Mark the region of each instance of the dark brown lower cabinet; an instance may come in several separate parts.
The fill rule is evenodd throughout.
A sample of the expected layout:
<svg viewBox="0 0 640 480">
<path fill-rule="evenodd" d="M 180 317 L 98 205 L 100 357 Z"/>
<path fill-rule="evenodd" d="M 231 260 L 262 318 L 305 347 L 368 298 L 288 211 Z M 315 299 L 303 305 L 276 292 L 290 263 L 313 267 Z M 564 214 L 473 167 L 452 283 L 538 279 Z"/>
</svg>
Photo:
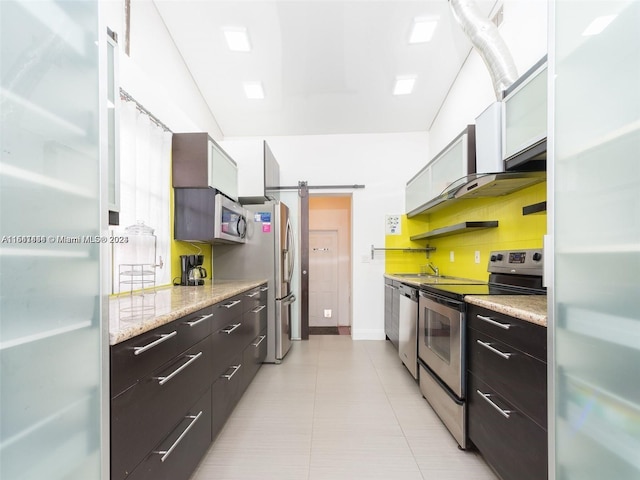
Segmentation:
<svg viewBox="0 0 640 480">
<path fill-rule="evenodd" d="M 211 440 L 211 389 L 208 389 L 195 405 L 191 407 L 180 421 L 160 443 L 153 449 L 127 478 L 131 480 L 167 480 L 188 479 L 209 447 Z"/>
<path fill-rule="evenodd" d="M 547 478 L 547 432 L 484 383 L 471 374 L 469 379 L 468 402 L 469 419 L 468 426 L 469 437 L 479 450 L 486 461 L 500 476 L 503 480 L 542 480 Z"/>
<path fill-rule="evenodd" d="M 111 401 L 111 480 L 187 480 L 219 432 L 266 357 L 266 307 L 263 301 L 266 297 L 266 284 L 244 295 L 240 294 L 198 312 L 111 347 L 112 396 Z"/>
<path fill-rule="evenodd" d="M 467 398 L 468 406 L 468 434 L 471 441 L 478 449 L 487 462 L 503 480 L 543 480 L 547 478 L 548 457 L 547 452 L 547 386 L 546 363 L 546 328 L 541 326 L 475 306 L 468 305 L 468 366 Z"/>
</svg>

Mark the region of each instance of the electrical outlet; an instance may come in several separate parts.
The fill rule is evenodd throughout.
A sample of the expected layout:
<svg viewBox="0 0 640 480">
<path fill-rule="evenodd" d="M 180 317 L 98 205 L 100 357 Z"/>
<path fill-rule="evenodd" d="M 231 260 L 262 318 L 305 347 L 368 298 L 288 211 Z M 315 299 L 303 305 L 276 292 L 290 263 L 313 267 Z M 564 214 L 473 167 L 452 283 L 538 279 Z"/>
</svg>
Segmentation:
<svg viewBox="0 0 640 480">
<path fill-rule="evenodd" d="M 324 318 L 331 318 L 332 316 L 332 310 L 330 309 L 324 309 Z"/>
<path fill-rule="evenodd" d="M 450 262 L 452 262 L 453 264 L 455 256 L 454 255 L 454 251 L 450 251 Z"/>
<path fill-rule="evenodd" d="M 475 251 L 475 263 L 478 264 L 480 263 L 480 251 Z"/>
</svg>

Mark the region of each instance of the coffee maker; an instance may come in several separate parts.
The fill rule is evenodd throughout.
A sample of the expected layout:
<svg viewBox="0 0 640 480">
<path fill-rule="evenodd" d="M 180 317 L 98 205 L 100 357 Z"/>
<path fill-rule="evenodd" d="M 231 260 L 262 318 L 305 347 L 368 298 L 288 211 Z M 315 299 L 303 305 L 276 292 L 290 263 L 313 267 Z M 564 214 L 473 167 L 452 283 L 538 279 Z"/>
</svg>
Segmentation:
<svg viewBox="0 0 640 480">
<path fill-rule="evenodd" d="M 180 285 L 185 286 L 193 286 L 204 285 L 204 280 L 207 276 L 206 269 L 202 267 L 204 260 L 204 255 L 180 255 L 181 273 L 181 281 Z"/>
</svg>

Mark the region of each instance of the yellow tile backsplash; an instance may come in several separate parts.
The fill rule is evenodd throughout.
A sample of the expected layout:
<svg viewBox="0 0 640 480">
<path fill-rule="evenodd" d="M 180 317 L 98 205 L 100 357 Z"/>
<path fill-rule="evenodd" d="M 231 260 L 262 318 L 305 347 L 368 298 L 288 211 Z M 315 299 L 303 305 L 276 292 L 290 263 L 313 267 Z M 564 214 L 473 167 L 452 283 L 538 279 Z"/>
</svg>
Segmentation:
<svg viewBox="0 0 640 480">
<path fill-rule="evenodd" d="M 541 202 L 546 200 L 546 181 L 511 194 L 499 197 L 461 200 L 434 213 L 419 215 L 410 219 L 402 215 L 402 235 L 387 235 L 385 239 L 385 248 L 404 247 L 423 248 L 428 245 L 437 249 L 429 254 L 429 260 L 423 253 L 385 252 L 385 272 L 390 273 L 420 273 L 420 266 L 429 261 L 438 267 L 441 274 L 483 280 L 488 279 L 487 266 L 489 254 L 492 250 L 530 248 L 542 248 L 543 237 L 546 233 L 546 213 L 522 216 L 522 207 Z M 469 221 L 487 221 L 497 219 L 499 227 L 462 233 L 427 240 L 409 241 L 410 236 Z M 480 264 L 475 263 L 475 251 L 480 252 Z M 453 263 L 450 259 L 453 251 Z"/>
</svg>

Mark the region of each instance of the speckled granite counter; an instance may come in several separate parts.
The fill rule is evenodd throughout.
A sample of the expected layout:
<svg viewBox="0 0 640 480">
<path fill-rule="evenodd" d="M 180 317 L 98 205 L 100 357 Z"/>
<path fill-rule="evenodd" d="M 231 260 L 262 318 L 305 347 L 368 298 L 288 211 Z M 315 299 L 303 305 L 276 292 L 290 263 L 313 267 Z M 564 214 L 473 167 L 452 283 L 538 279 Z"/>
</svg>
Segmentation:
<svg viewBox="0 0 640 480">
<path fill-rule="evenodd" d="M 267 279 L 258 281 L 217 281 L 213 284 L 195 287 L 171 286 L 157 288 L 156 292 L 143 295 L 123 295 L 111 298 L 109 302 L 109 329 L 110 345 L 114 345 L 213 304 L 220 302 L 237 294 L 265 283 Z"/>
<path fill-rule="evenodd" d="M 465 296 L 465 302 L 479 306 L 523 320 L 546 327 L 547 325 L 547 295 L 497 295 L 475 296 Z"/>
</svg>

